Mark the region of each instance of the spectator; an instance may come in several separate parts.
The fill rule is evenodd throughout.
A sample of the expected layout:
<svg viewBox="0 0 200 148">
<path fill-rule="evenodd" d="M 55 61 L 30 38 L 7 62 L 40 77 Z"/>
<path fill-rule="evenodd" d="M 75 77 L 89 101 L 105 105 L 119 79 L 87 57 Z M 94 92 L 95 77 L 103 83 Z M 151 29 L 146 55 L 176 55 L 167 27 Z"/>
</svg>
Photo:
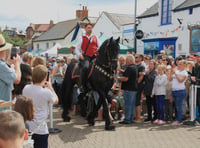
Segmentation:
<svg viewBox="0 0 200 148">
<path fill-rule="evenodd" d="M 21 75 L 21 80 L 19 84 L 15 84 L 14 87 L 13 95 L 21 95 L 22 93 L 23 88 L 28 84 L 31 84 L 32 82 L 32 70 L 30 66 L 31 65 L 21 63 L 20 65 Z"/>
<path fill-rule="evenodd" d="M 166 122 L 164 120 L 164 101 L 166 93 L 166 84 L 167 76 L 165 74 L 165 66 L 161 64 L 159 64 L 157 70 L 158 70 L 157 75 L 154 82 L 153 87 L 152 94 L 151 98 L 152 97 L 155 95 L 156 103 L 157 109 L 156 107 L 157 113 L 157 119 L 152 123 L 159 124 L 165 124 Z"/>
<path fill-rule="evenodd" d="M 119 68 L 118 66 L 119 76 L 123 76 L 123 72 L 125 71 L 126 67 L 126 58 L 124 56 L 120 56 L 119 59 L 119 65 L 118 63 Z"/>
<path fill-rule="evenodd" d="M 5 60 L 6 54 L 8 54 L 10 51 L 12 45 L 6 42 L 3 36 L 0 33 L 0 100 L 9 101 L 11 101 L 11 92 L 13 89 L 13 83 L 18 84 L 20 84 L 19 83 L 21 79 L 20 63 L 20 59 L 19 55 L 15 55 L 17 56 L 12 58 L 14 59 L 12 60 L 9 58 L 11 64 L 14 64 L 14 69 L 8 66 Z M 9 108 L 4 108 L 7 109 Z"/>
<path fill-rule="evenodd" d="M 130 54 L 134 56 L 135 54 L 132 49 L 128 49 L 126 54 L 129 55 Z"/>
<path fill-rule="evenodd" d="M 32 54 L 28 52 L 24 52 L 22 56 L 22 60 L 24 64 L 26 64 L 31 65 L 32 59 L 33 58 Z"/>
<path fill-rule="evenodd" d="M 176 121 L 171 124 L 174 125 L 181 125 L 182 123 L 182 103 L 184 98 L 185 100 L 186 95 L 186 91 L 185 82 L 187 78 L 188 74 L 186 70 L 185 69 L 186 65 L 186 61 L 184 60 L 180 60 L 178 63 L 177 68 L 172 72 L 170 80 L 171 78 L 172 82 L 172 93 L 173 99 L 175 103 L 177 111 L 177 114 Z"/>
<path fill-rule="evenodd" d="M 33 68 L 37 66 L 38 65 L 42 65 L 46 66 L 46 61 L 44 57 L 36 56 L 38 57 L 34 57 L 31 65 Z"/>
<path fill-rule="evenodd" d="M 148 71 L 149 71 L 149 66 L 151 58 L 150 56 L 146 55 L 144 58 L 144 63 L 143 64 L 145 68 L 145 72 Z"/>
<path fill-rule="evenodd" d="M 28 121 L 32 121 L 34 117 L 34 109 L 32 99 L 25 96 L 19 95 L 21 96 L 17 96 L 17 98 L 14 108 L 14 110 L 22 115 L 24 119 L 24 122 Z M 26 125 L 26 129 L 29 129 L 28 126 L 29 125 Z"/>
<path fill-rule="evenodd" d="M 172 121 L 173 111 L 173 105 L 172 90 L 172 83 L 170 79 L 170 77 L 172 70 L 171 66 L 167 66 L 166 75 L 167 75 L 166 88 L 165 103 L 165 120 L 166 122 L 170 122 Z"/>
<path fill-rule="evenodd" d="M 58 64 L 54 66 L 53 71 L 53 76 L 52 81 L 53 87 L 56 93 L 59 98 L 59 104 L 61 105 L 62 103 L 61 98 L 59 92 L 62 84 L 66 69 L 65 63 L 64 59 L 59 59 L 59 60 Z"/>
<path fill-rule="evenodd" d="M 58 99 L 51 85 L 50 81 L 48 82 L 46 81 L 47 77 L 48 70 L 45 66 L 41 65 L 37 65 L 33 70 L 32 76 L 33 84 L 28 85 L 27 84 L 23 90 L 23 95 L 31 98 L 32 99 L 35 111 L 35 113 L 33 121 L 29 121 L 27 122 L 30 130 L 30 132 L 34 132 L 33 136 L 32 134 L 32 138 L 34 141 L 34 148 L 47 148 L 48 146 L 48 133 L 49 135 L 47 124 L 45 120 L 47 119 L 49 110 L 49 104 L 58 103 Z M 34 130 L 37 128 L 38 128 L 36 131 Z"/>
<path fill-rule="evenodd" d="M 127 55 L 126 62 L 127 67 L 122 77 L 118 77 L 118 80 L 121 81 L 122 81 L 122 88 L 124 91 L 125 110 L 125 119 L 122 121 L 118 123 L 122 124 L 129 124 L 133 122 L 133 118 L 135 109 L 136 96 L 137 92 L 137 67 L 134 65 L 135 61 L 134 57 L 131 55 Z"/>
<path fill-rule="evenodd" d="M 200 52 L 199 52 L 195 54 L 196 58 L 196 62 L 197 61 L 193 67 L 192 70 L 192 75 L 191 76 L 193 77 L 191 77 L 193 84 L 200 85 Z M 199 115 L 200 117 L 200 88 L 198 88 L 197 91 L 197 104 L 199 111 L 198 109 Z"/>
<path fill-rule="evenodd" d="M 154 81 L 156 76 L 156 72 L 155 70 L 156 66 L 156 62 L 153 60 L 151 60 L 149 66 L 149 71 L 146 71 L 146 73 L 144 79 L 145 80 L 144 93 L 146 96 L 146 100 L 148 115 L 147 119 L 143 120 L 146 122 L 151 121 L 157 119 L 156 103 L 155 98 L 156 97 L 151 97 L 153 86 Z M 154 117 L 152 117 L 152 106 L 154 109 Z"/>
<path fill-rule="evenodd" d="M 134 121 L 139 122 L 143 121 L 141 119 L 141 98 L 144 87 L 144 82 L 145 68 L 142 64 L 143 59 L 143 55 L 139 54 L 136 54 L 135 56 L 135 60 L 138 71 L 138 78 L 137 80 L 138 84 L 138 88 L 136 100 L 136 120 Z"/>
<path fill-rule="evenodd" d="M 25 126 L 23 118 L 20 114 L 14 111 L 12 111 L 6 110 L 8 111 L 4 111 L 0 112 L 0 148 L 21 148 L 23 147 L 24 139 L 27 139 L 28 135 L 28 133 L 26 129 L 25 130 Z"/>
<path fill-rule="evenodd" d="M 115 95 L 115 99 L 117 102 L 115 108 L 115 118 L 114 116 L 115 120 L 118 120 L 119 118 L 119 114 L 120 108 L 122 110 L 121 119 L 119 120 L 124 120 L 124 116 L 125 118 L 124 113 L 125 113 L 124 108 L 124 104 L 123 91 L 122 90 L 118 90 L 116 97 Z"/>
</svg>

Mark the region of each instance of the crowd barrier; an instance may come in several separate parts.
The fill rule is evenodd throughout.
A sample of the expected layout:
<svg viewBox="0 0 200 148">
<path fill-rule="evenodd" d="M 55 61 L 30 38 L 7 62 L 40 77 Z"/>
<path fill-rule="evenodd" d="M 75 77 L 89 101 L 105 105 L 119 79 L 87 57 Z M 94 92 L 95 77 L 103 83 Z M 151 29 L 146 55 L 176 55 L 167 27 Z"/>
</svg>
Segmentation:
<svg viewBox="0 0 200 148">
<path fill-rule="evenodd" d="M 196 113 L 197 99 L 197 88 L 200 88 L 200 85 L 196 85 L 192 84 L 190 87 L 189 98 L 190 114 L 190 121 L 194 121 L 196 118 Z"/>
<path fill-rule="evenodd" d="M 60 129 L 54 128 L 53 123 L 53 106 L 51 103 L 49 106 L 49 114 L 50 124 L 49 133 L 53 134 L 54 133 L 58 133 L 62 132 Z"/>
</svg>

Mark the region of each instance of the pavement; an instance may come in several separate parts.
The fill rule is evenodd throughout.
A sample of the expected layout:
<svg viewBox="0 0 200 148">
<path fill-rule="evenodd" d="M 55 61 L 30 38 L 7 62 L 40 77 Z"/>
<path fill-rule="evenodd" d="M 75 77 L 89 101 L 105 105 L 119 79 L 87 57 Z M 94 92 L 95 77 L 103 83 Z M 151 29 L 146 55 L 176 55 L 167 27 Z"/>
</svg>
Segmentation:
<svg viewBox="0 0 200 148">
<path fill-rule="evenodd" d="M 63 131 L 57 134 L 50 134 L 49 139 L 49 148 L 200 148 L 200 126 L 188 126 L 184 125 L 178 126 L 173 126 L 169 124 L 161 125 L 157 125 L 149 123 L 136 123 L 128 125 L 119 125 L 117 120 L 115 123 L 116 127 L 116 131 L 105 131 L 104 129 L 105 121 L 97 121 L 93 127 L 89 127 L 85 119 L 78 115 L 72 115 L 72 120 L 69 122 L 63 122 L 61 116 L 61 110 L 57 108 L 53 108 L 54 118 L 54 128 L 57 128 Z"/>
</svg>

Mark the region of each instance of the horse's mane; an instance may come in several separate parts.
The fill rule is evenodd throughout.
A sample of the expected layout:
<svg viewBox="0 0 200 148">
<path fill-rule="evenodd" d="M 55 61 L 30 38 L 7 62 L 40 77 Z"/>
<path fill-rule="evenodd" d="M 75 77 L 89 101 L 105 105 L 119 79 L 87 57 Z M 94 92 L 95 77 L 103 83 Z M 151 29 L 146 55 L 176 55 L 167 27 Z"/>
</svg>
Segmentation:
<svg viewBox="0 0 200 148">
<path fill-rule="evenodd" d="M 108 39 L 103 42 L 98 51 L 99 54 L 97 54 L 101 56 L 105 56 L 106 52 L 106 50 L 110 49 L 112 52 L 112 54 L 117 55 L 118 55 L 120 48 L 119 47 L 119 43 L 118 45 L 119 41 L 120 38 L 119 38 L 115 40 L 114 41 L 113 37 L 112 37 Z"/>
</svg>

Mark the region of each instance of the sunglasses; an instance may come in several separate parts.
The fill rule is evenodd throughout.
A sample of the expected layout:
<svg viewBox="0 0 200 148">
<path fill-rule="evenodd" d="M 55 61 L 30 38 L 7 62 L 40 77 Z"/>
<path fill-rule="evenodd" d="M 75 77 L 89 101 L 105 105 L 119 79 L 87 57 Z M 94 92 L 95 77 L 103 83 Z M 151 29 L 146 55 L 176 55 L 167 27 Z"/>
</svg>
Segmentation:
<svg viewBox="0 0 200 148">
<path fill-rule="evenodd" d="M 162 61 L 166 61 L 166 59 L 162 59 Z"/>
<path fill-rule="evenodd" d="M 140 57 L 136 57 L 134 58 L 138 58 Z"/>
</svg>

